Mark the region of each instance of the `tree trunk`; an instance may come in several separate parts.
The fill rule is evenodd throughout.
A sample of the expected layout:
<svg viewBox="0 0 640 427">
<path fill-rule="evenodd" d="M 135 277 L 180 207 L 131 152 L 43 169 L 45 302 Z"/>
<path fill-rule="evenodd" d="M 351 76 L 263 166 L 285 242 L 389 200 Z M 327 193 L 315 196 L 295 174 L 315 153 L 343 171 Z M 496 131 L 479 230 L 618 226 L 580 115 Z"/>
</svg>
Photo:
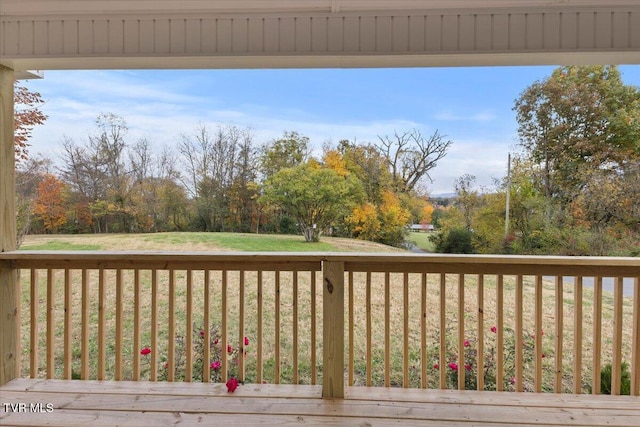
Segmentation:
<svg viewBox="0 0 640 427">
<path fill-rule="evenodd" d="M 304 226 L 303 229 L 303 236 L 305 237 L 305 241 L 308 242 L 318 242 L 319 240 L 319 231 L 318 229 L 313 227 L 314 226 Z"/>
</svg>

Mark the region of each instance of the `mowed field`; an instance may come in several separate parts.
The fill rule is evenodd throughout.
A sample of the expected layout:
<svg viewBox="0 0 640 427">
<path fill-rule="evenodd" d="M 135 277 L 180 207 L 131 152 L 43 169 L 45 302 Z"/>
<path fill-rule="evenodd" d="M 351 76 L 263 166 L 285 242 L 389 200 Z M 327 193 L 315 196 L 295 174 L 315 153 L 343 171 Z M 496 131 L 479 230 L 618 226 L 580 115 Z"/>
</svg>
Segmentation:
<svg viewBox="0 0 640 427">
<path fill-rule="evenodd" d="M 151 349 L 161 379 L 169 350 L 169 322 L 172 318 L 177 357 L 184 363 L 183 345 L 189 329 L 196 344 L 204 321 L 204 290 L 207 286 L 212 297 L 208 310 L 211 316 L 210 329 L 219 332 L 223 310 L 227 316 L 226 341 L 236 347 L 246 335 L 249 343 L 243 361 L 247 382 L 258 381 L 258 341 L 261 345 L 262 381 L 290 383 L 320 382 L 322 374 L 322 297 L 321 274 L 310 272 L 229 272 L 211 271 L 208 284 L 203 271 L 181 271 L 175 271 L 175 301 L 169 302 L 169 271 L 158 271 L 155 280 L 158 295 L 156 308 L 158 337 L 156 347 Z M 446 312 L 447 362 L 457 360 L 456 340 L 459 321 L 457 317 L 458 295 L 457 275 L 446 275 L 444 308 L 440 306 L 440 276 L 429 274 L 426 278 L 426 307 L 427 341 L 420 341 L 422 286 L 421 274 L 409 274 L 406 281 L 401 273 L 390 274 L 388 305 L 385 296 L 385 276 L 380 273 L 372 273 L 369 287 L 365 273 L 354 273 L 353 278 L 353 333 L 354 383 L 363 385 L 367 377 L 366 364 L 367 336 L 371 339 L 372 369 L 370 376 L 373 385 L 384 385 L 385 347 L 385 311 L 389 310 L 389 359 L 391 385 L 402 385 L 405 302 L 403 288 L 408 287 L 408 319 L 410 386 L 419 387 L 421 383 L 421 348 L 428 348 L 427 369 L 428 387 L 438 387 L 439 317 L 441 310 Z M 131 235 L 28 236 L 21 249 L 36 250 L 244 251 L 317 252 L 397 252 L 401 250 L 369 242 L 325 237 L 320 243 L 307 243 L 299 236 L 260 235 L 221 233 L 159 233 Z M 122 379 L 132 379 L 134 360 L 140 361 L 141 379 L 149 379 L 151 357 L 140 355 L 140 349 L 152 345 L 152 271 L 140 271 L 140 309 L 136 319 L 134 271 L 122 271 Z M 46 373 L 47 312 L 53 313 L 55 378 L 62 378 L 65 355 L 65 278 L 62 271 L 53 272 L 52 286 L 53 304 L 47 305 L 47 270 L 37 270 L 36 302 L 38 371 L 34 376 L 43 377 Z M 552 391 L 555 359 L 555 284 L 545 281 L 543 292 L 543 361 L 534 361 L 529 346 L 525 350 L 524 386 L 529 390 L 533 387 L 534 365 L 542 362 L 544 390 Z M 81 344 L 82 338 L 82 275 L 73 269 L 69 279 L 71 333 L 70 338 L 72 374 L 76 378 L 82 370 Z M 106 379 L 112 378 L 116 360 L 116 271 L 105 271 L 105 329 Z M 563 295 L 564 318 L 563 327 L 563 390 L 571 391 L 573 379 L 571 373 L 574 356 L 574 287 L 565 285 Z M 98 272 L 88 271 L 89 339 L 89 379 L 97 378 L 98 334 Z M 582 381 L 587 392 L 591 381 L 593 290 L 585 287 L 583 292 L 582 355 Z M 491 330 L 497 318 L 495 277 L 486 276 L 484 283 L 484 344 L 487 361 L 495 360 L 495 335 Z M 23 375 L 29 376 L 31 349 L 31 278 L 27 271 L 21 274 L 23 335 L 22 349 Z M 504 277 L 505 364 L 511 363 L 517 340 L 513 336 L 515 305 L 515 278 Z M 465 334 L 474 348 L 477 335 L 477 277 L 469 274 L 465 280 Z M 611 361 L 613 304 L 612 293 L 603 292 L 602 364 Z M 532 278 L 524 278 L 524 330 L 527 341 L 534 332 L 534 284 Z M 632 298 L 624 298 L 623 359 L 631 360 Z M 349 330 L 349 279 L 345 278 L 345 331 Z M 193 314 L 191 328 L 186 324 L 187 302 L 191 295 Z M 512 366 L 505 366 L 505 389 L 513 389 L 510 376 Z M 495 365 L 484 368 L 488 379 L 495 376 Z M 135 324 L 140 334 L 139 348 L 134 348 Z M 229 366 L 232 373 L 238 360 L 229 358 Z M 315 379 L 311 353 L 315 341 Z M 183 380 L 184 370 L 177 370 L 176 379 Z M 371 321 L 371 334 L 367 333 L 367 318 Z M 368 315 L 366 299 L 372 301 Z M 241 286 L 244 299 L 240 304 Z M 346 331 L 345 344 L 350 341 Z M 224 348 L 216 353 L 225 355 Z"/>
<path fill-rule="evenodd" d="M 320 242 L 311 243 L 305 242 L 301 235 L 283 235 L 232 233 L 178 232 L 166 233 L 130 234 L 55 235 L 28 235 L 20 248 L 24 250 L 160 250 L 183 251 L 244 251 L 271 252 L 275 251 L 292 252 L 401 252 L 404 250 L 385 245 L 361 240 L 327 237 L 322 237 Z"/>
</svg>

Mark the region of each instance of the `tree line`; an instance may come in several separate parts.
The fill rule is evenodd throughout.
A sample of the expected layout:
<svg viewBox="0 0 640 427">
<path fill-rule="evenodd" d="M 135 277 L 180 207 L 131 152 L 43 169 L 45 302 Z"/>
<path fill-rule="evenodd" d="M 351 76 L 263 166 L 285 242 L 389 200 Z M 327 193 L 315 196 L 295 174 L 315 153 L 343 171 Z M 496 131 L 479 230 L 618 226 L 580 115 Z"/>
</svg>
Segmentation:
<svg viewBox="0 0 640 427">
<path fill-rule="evenodd" d="M 17 164 L 17 190 L 20 230 L 36 233 L 113 233 L 179 231 L 211 231 L 270 233 L 301 233 L 309 241 L 318 241 L 320 234 L 355 237 L 395 245 L 403 244 L 407 223 L 429 221 L 432 208 L 421 185 L 430 171 L 445 154 L 451 142 L 437 132 L 426 138 L 417 129 L 379 138 L 379 142 L 358 144 L 344 140 L 333 146 L 326 143 L 319 154 L 312 155 L 309 138 L 295 131 L 284 132 L 282 136 L 263 144 L 258 143 L 251 129 L 226 124 L 213 128 L 202 125 L 190 132 L 180 135 L 173 147 L 157 151 L 149 139 L 129 140 L 126 119 L 113 113 L 103 113 L 97 117 L 94 130 L 83 142 L 64 137 L 59 161 L 24 155 Z"/>
<path fill-rule="evenodd" d="M 640 256 L 640 88 L 623 84 L 620 72 L 615 66 L 569 66 L 557 68 L 547 79 L 533 83 L 521 93 L 514 105 L 518 126 L 519 152 L 515 155 L 510 178 L 497 180 L 493 189 L 477 189 L 474 175 L 464 175 L 456 180 L 457 199 L 450 207 L 437 211 L 436 220 L 442 228 L 442 233 L 434 237 L 437 249 L 443 252 L 590 255 L 615 255 Z M 509 196 L 509 223 L 505 226 L 507 192 Z"/>
</svg>

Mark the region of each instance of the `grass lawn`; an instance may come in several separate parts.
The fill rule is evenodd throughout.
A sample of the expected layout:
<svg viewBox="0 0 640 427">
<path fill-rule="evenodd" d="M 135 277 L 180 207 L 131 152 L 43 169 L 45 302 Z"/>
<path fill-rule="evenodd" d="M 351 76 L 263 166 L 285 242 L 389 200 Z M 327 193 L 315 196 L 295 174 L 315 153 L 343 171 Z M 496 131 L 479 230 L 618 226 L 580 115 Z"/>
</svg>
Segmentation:
<svg viewBox="0 0 640 427">
<path fill-rule="evenodd" d="M 33 239 L 31 242 L 23 244 L 21 249 L 55 251 L 57 250 L 64 251 L 100 250 L 104 248 L 100 244 L 82 243 L 76 243 L 62 239 L 55 238 L 53 239 L 49 239 L 45 241 L 41 241 Z"/>
<path fill-rule="evenodd" d="M 432 253 L 435 252 L 435 246 L 429 238 L 434 235 L 435 232 L 428 232 L 430 233 L 422 232 L 411 232 L 407 237 L 407 241 L 412 243 L 420 249 L 426 252 Z"/>
<path fill-rule="evenodd" d="M 20 248 L 26 250 L 163 250 L 196 251 L 287 252 L 397 252 L 402 250 L 397 248 L 366 241 L 342 238 L 322 237 L 320 242 L 309 243 L 304 241 L 303 237 L 299 235 L 252 234 L 234 233 L 179 232 L 170 232 L 166 233 L 132 234 L 98 234 L 76 235 L 28 235 Z"/>
</svg>

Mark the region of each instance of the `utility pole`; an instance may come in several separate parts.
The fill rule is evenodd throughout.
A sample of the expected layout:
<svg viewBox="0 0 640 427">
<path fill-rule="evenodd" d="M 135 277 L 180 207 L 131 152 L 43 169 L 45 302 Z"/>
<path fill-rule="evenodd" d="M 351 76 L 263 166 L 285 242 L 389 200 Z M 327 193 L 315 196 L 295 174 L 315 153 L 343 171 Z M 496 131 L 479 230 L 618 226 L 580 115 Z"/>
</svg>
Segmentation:
<svg viewBox="0 0 640 427">
<path fill-rule="evenodd" d="M 510 153 L 508 153 L 507 180 L 506 199 L 505 222 L 505 237 L 508 236 L 509 230 L 510 207 L 510 191 L 511 185 L 510 170 L 511 158 Z"/>
</svg>

